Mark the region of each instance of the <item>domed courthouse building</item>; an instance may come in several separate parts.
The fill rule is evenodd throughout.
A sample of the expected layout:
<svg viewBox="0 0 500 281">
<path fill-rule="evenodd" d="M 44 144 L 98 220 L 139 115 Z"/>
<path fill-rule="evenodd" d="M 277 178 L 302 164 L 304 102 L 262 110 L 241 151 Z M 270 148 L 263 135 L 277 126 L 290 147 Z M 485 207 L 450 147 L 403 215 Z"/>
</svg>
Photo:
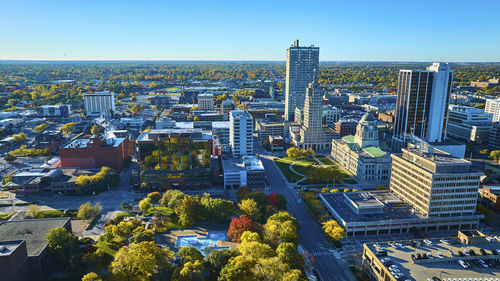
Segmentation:
<svg viewBox="0 0 500 281">
<path fill-rule="evenodd" d="M 379 145 L 377 122 L 372 113 L 366 113 L 358 123 L 355 135 L 348 135 L 341 138 L 332 140 L 331 157 L 341 164 L 341 165 L 354 174 L 357 179 L 361 181 L 368 181 L 372 183 L 376 183 L 385 185 L 389 183 L 391 167 L 391 159 L 390 155 L 381 149 Z"/>
</svg>

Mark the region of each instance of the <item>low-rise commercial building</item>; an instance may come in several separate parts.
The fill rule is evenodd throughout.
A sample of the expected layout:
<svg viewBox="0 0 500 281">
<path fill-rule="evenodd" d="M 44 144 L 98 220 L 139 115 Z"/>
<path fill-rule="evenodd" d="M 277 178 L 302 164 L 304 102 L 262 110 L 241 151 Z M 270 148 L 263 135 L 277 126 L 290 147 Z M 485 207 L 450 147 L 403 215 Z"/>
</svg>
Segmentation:
<svg viewBox="0 0 500 281">
<path fill-rule="evenodd" d="M 500 186 L 488 185 L 479 189 L 479 196 L 480 204 L 495 211 L 500 211 Z"/>
<path fill-rule="evenodd" d="M 275 136 L 271 135 L 268 140 L 269 142 L 269 146 L 273 151 L 278 150 L 283 150 L 284 148 L 284 140 L 282 136 Z"/>
<path fill-rule="evenodd" d="M 355 120 L 350 120 L 342 119 L 338 121 L 335 126 L 335 131 L 342 137 L 348 135 L 354 135 L 356 132 L 357 122 L 353 121 Z"/>
<path fill-rule="evenodd" d="M 284 124 L 285 123 L 281 122 L 272 121 L 264 119 L 260 119 L 256 121 L 256 127 L 255 127 L 258 134 L 258 137 L 262 140 L 263 140 L 270 138 L 268 137 L 273 135 L 278 136 L 283 136 L 284 130 Z"/>
<path fill-rule="evenodd" d="M 413 211 L 412 207 L 404 202 L 389 191 L 372 191 L 368 192 L 332 193 L 323 193 L 319 195 L 328 211 L 343 228 L 346 232 L 346 237 L 352 237 L 376 235 L 409 233 L 413 232 L 442 231 L 463 229 L 467 230 L 477 228 L 479 224 L 479 220 L 485 216 L 475 214 L 471 215 L 426 217 Z"/>
<path fill-rule="evenodd" d="M 93 169 L 99 169 L 104 166 L 106 166 L 117 170 L 121 170 L 127 158 L 133 154 L 134 147 L 132 142 L 126 137 L 116 137 L 111 133 L 104 135 L 80 136 L 74 139 L 59 149 L 59 153 L 61 158 L 61 168 L 68 168 Z"/>
<path fill-rule="evenodd" d="M 70 113 L 70 105 L 43 105 L 38 107 L 37 108 L 37 114 L 39 117 L 50 118 L 56 118 L 69 117 Z"/>
<path fill-rule="evenodd" d="M 0 222 L 0 279 L 8 281 L 40 281 L 49 279 L 52 269 L 52 260 L 49 254 L 46 236 L 50 229 L 58 227 L 65 227 L 71 234 L 71 229 L 70 218 L 51 218 L 49 219 L 38 219 L 28 220 L 8 221 Z"/>
<path fill-rule="evenodd" d="M 265 171 L 261 161 L 255 156 L 244 156 L 241 161 L 239 158 L 222 158 L 222 169 L 224 181 L 224 188 L 229 189 L 237 188 L 244 186 L 257 187 L 261 188 L 265 186 L 266 182 Z"/>
</svg>

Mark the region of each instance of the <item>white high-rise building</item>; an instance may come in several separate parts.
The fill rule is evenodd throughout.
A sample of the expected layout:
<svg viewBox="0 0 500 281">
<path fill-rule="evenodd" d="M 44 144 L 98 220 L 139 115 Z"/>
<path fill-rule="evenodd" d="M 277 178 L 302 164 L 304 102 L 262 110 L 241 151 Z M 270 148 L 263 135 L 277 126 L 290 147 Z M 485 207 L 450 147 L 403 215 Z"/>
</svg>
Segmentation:
<svg viewBox="0 0 500 281">
<path fill-rule="evenodd" d="M 488 113 L 492 113 L 493 114 L 493 118 L 492 121 L 495 122 L 500 122 L 500 99 L 487 99 L 486 102 L 484 111 Z"/>
<path fill-rule="evenodd" d="M 114 93 L 109 91 L 101 91 L 103 92 L 84 93 L 84 104 L 87 115 L 94 116 L 99 116 L 101 115 L 106 116 L 110 116 L 114 114 L 115 110 L 115 106 Z"/>
<path fill-rule="evenodd" d="M 448 116 L 448 107 L 453 77 L 453 74 L 448 63 L 434 63 L 425 70 L 400 70 L 399 74 L 393 138 L 392 147 L 394 151 L 400 151 L 412 137 L 416 137 L 430 143 L 438 143 L 444 141 Z"/>
<path fill-rule="evenodd" d="M 198 110 L 207 111 L 213 111 L 214 109 L 214 98 L 213 94 L 207 94 L 199 94 L 198 97 Z"/>
<path fill-rule="evenodd" d="M 286 121 L 294 121 L 294 114 L 296 106 L 300 109 L 303 109 L 306 91 L 306 89 L 309 83 L 317 81 L 318 77 L 319 59 L 319 47 L 309 46 L 311 47 L 303 47 L 299 46 L 299 41 L 295 40 L 294 44 L 287 49 L 286 74 L 285 103 L 285 114 L 284 116 Z"/>
<path fill-rule="evenodd" d="M 233 155 L 236 156 L 253 155 L 253 119 L 251 115 L 246 111 L 242 110 L 235 110 L 230 112 L 230 143 Z"/>
</svg>

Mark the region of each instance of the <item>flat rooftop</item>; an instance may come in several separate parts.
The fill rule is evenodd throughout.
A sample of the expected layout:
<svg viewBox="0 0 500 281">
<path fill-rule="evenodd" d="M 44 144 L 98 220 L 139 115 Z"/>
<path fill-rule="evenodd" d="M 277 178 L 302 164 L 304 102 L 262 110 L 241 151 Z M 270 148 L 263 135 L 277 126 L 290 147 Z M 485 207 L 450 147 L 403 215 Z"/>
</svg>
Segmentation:
<svg viewBox="0 0 500 281">
<path fill-rule="evenodd" d="M 411 212 L 409 208 L 398 198 L 389 191 L 371 191 L 368 193 L 372 196 L 368 200 L 364 201 L 360 196 L 355 193 L 345 194 L 340 192 L 338 193 L 322 193 L 320 196 L 326 204 L 330 205 L 341 218 L 347 223 L 352 222 L 382 221 L 408 219 L 412 219 L 423 218 Z M 381 204 L 385 206 L 383 213 L 363 214 L 357 214 L 350 205 L 349 199 L 354 200 L 353 202 L 360 204 L 365 207 L 374 206 Z"/>
<path fill-rule="evenodd" d="M 487 260 L 495 259 L 498 261 L 500 257 L 491 252 L 500 249 L 500 242 L 490 242 L 486 241 L 469 245 L 461 244 L 456 237 L 441 239 L 428 239 L 432 242 L 431 246 L 423 242 L 423 240 L 414 240 L 413 244 L 409 241 L 396 241 L 404 246 L 404 248 L 386 243 L 379 243 L 387 252 L 387 256 L 408 279 L 417 281 L 426 280 L 435 276 L 447 281 L 451 279 L 455 281 L 459 278 L 466 281 L 471 280 L 492 280 L 491 278 L 500 278 L 500 264 L 496 266 L 485 268 L 473 261 L 478 259 Z M 413 260 L 411 256 L 424 253 L 431 254 L 433 258 L 427 259 Z M 471 264 L 471 268 L 465 269 L 456 261 L 461 260 L 467 261 Z M 459 251 L 463 253 L 469 250 L 475 251 L 476 256 L 459 256 Z M 363 244 L 374 253 L 377 253 L 374 244 Z M 481 249 L 485 250 L 486 255 L 481 254 Z M 443 258 L 439 258 L 438 252 L 442 254 Z"/>
<path fill-rule="evenodd" d="M 28 256 L 38 256 L 47 245 L 46 236 L 50 229 L 58 227 L 62 227 L 67 224 L 70 218 L 48 218 L 46 219 L 35 219 L 12 221 L 5 221 L 0 223 L 0 243 L 5 242 L 22 240 L 26 240 L 26 243 Z"/>
</svg>

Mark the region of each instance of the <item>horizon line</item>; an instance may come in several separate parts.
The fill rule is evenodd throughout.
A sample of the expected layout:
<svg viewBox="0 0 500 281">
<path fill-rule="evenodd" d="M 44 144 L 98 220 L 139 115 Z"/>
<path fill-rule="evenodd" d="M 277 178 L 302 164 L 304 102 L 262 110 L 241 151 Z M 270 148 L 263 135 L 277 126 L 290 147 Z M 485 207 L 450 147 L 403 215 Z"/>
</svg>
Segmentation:
<svg viewBox="0 0 500 281">
<path fill-rule="evenodd" d="M 268 60 L 224 59 L 204 59 L 200 60 L 194 59 L 1 59 L 0 57 L 0 62 L 72 62 L 252 62 L 256 63 L 260 62 L 283 63 L 287 60 Z M 397 60 L 322 60 L 318 61 L 321 63 L 341 62 L 339 63 L 348 62 L 370 62 L 377 63 L 381 62 L 390 63 L 431 63 L 436 62 L 459 63 L 477 63 L 496 64 L 500 64 L 500 61 L 442 61 L 438 60 L 430 61 Z"/>
</svg>

